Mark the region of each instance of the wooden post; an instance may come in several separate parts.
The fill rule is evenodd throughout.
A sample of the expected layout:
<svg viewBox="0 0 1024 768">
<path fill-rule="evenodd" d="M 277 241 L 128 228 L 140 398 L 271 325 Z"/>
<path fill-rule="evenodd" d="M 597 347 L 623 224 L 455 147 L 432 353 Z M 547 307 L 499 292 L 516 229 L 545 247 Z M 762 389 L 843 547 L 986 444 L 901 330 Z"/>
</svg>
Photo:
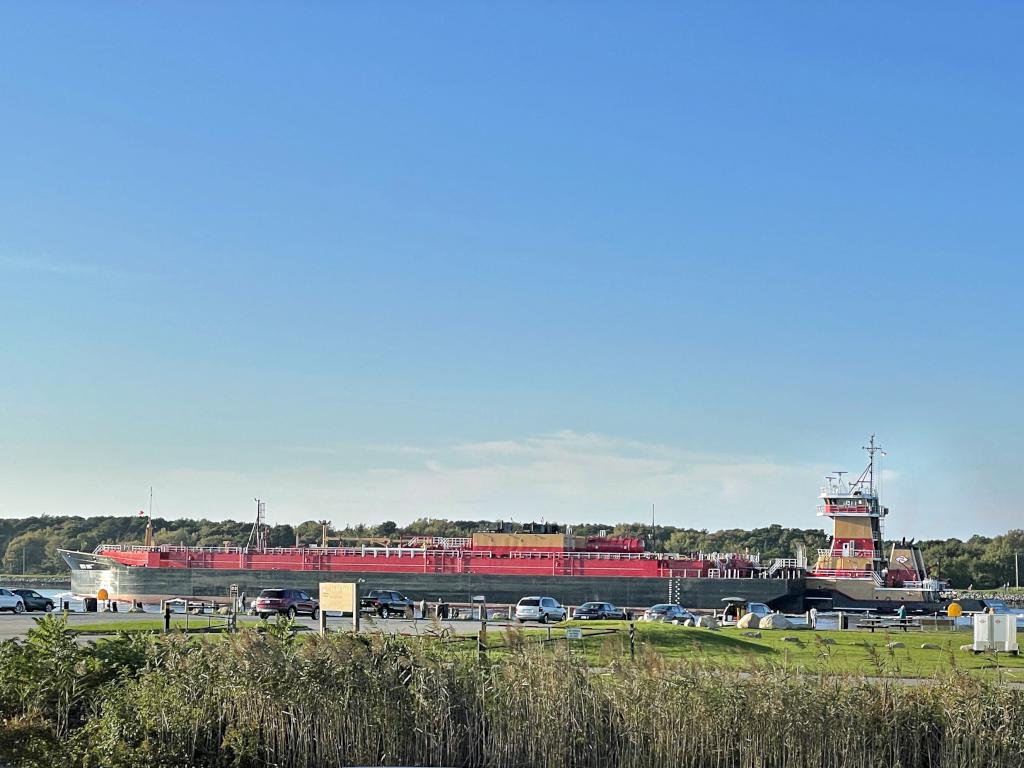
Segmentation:
<svg viewBox="0 0 1024 768">
<path fill-rule="evenodd" d="M 480 623 L 480 628 L 478 636 L 478 655 L 480 660 L 483 661 L 486 659 L 487 651 L 487 623 L 486 618 L 483 618 Z"/>
<path fill-rule="evenodd" d="M 320 610 L 319 615 L 319 629 L 321 637 L 327 635 L 327 618 L 325 610 Z"/>
<path fill-rule="evenodd" d="M 629 626 L 629 635 L 630 657 L 631 662 L 635 660 L 635 624 L 631 622 Z"/>
<path fill-rule="evenodd" d="M 352 613 L 353 617 L 353 632 L 358 634 L 360 630 L 360 608 L 359 585 L 357 580 L 352 591 L 353 595 L 353 609 Z"/>
</svg>

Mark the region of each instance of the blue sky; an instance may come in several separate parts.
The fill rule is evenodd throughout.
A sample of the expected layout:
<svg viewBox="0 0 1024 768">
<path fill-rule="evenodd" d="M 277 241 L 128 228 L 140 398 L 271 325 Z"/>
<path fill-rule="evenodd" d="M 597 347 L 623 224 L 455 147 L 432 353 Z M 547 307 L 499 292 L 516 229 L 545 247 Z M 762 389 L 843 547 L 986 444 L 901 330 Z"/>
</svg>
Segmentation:
<svg viewBox="0 0 1024 768">
<path fill-rule="evenodd" d="M 246 517 L 260 495 L 275 522 L 327 517 L 339 523 L 429 516 L 614 521 L 647 518 L 653 502 L 663 523 L 712 528 L 780 523 L 810 527 L 822 474 L 862 468 L 861 445 L 875 431 L 886 448 L 889 533 L 925 537 L 1001 532 L 1022 522 L 1014 481 L 1022 465 L 1021 180 L 1024 176 L 1024 52 L 1018 42 L 1024 13 L 1014 4 L 532 4 L 258 5 L 226 4 L 6 6 L 0 13 L 0 353 L 0 514 L 129 514 L 145 502 L 151 483 L 164 516 Z"/>
</svg>

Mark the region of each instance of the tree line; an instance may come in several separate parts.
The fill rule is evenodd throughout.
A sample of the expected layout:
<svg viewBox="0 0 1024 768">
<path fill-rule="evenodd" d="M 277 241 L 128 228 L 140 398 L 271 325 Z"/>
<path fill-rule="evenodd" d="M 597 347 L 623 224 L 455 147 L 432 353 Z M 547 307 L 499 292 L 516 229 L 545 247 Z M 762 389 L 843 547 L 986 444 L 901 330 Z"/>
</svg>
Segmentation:
<svg viewBox="0 0 1024 768">
<path fill-rule="evenodd" d="M 142 543 L 148 519 L 134 516 L 43 516 L 0 520 L 0 573 L 60 574 L 67 572 L 57 549 L 91 551 L 101 543 Z M 824 530 L 792 528 L 775 525 L 749 530 L 729 529 L 715 531 L 638 523 L 608 524 L 581 524 L 572 526 L 573 534 L 582 535 L 632 536 L 645 539 L 648 549 L 665 552 L 759 552 L 763 558 L 792 557 L 798 544 L 804 544 L 812 561 L 817 549 L 829 546 Z M 1015 552 L 1024 567 L 1024 530 L 1016 529 L 994 537 L 975 535 L 965 541 L 955 538 L 919 541 L 931 576 L 948 580 L 956 588 L 988 589 L 1016 583 Z M 449 520 L 421 518 L 403 527 L 390 520 L 376 525 L 357 524 L 330 530 L 335 542 L 388 539 L 395 541 L 412 536 L 464 537 L 494 525 L 494 521 Z M 253 526 L 251 522 L 153 518 L 155 544 L 200 546 L 241 545 L 247 541 Z M 321 543 L 321 523 L 312 520 L 296 525 L 276 525 L 266 528 L 268 545 L 276 547 L 305 546 Z"/>
</svg>

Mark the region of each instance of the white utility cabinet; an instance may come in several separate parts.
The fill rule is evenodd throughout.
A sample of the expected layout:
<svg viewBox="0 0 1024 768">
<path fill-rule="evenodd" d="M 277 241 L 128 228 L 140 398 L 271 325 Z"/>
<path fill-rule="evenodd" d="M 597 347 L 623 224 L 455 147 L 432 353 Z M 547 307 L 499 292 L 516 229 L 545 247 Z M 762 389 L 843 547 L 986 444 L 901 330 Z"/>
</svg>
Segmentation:
<svg viewBox="0 0 1024 768">
<path fill-rule="evenodd" d="M 989 651 L 1006 652 L 1019 654 L 1017 638 L 1016 616 L 1005 614 L 974 614 L 973 619 L 974 633 L 973 648 L 975 652 Z"/>
</svg>

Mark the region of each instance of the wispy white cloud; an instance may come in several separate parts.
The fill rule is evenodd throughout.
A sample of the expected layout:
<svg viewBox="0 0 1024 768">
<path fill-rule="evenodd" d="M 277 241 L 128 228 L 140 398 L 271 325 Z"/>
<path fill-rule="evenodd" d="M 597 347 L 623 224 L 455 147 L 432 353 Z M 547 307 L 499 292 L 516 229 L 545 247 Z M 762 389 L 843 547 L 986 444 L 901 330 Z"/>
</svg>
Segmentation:
<svg viewBox="0 0 1024 768">
<path fill-rule="evenodd" d="M 45 274 L 66 278 L 87 277 L 150 279 L 156 276 L 151 273 L 118 269 L 96 264 L 66 261 L 39 256 L 22 256 L 0 255 L 0 269 L 10 272 Z"/>
<path fill-rule="evenodd" d="M 267 501 L 270 520 L 282 523 L 327 518 L 338 524 L 392 520 L 404 523 L 420 517 L 489 520 L 503 519 L 609 523 L 649 520 L 653 502 L 659 523 L 709 529 L 758 527 L 773 523 L 804 528 L 822 527 L 824 520 L 815 516 L 818 489 L 834 464 L 785 463 L 754 456 L 713 454 L 657 443 L 624 439 L 607 435 L 564 431 L 525 437 L 486 441 L 364 446 L 353 444 L 289 446 L 277 449 L 278 469 L 263 472 L 243 466 L 137 467 L 127 476 L 68 470 L 47 475 L 47 493 L 41 495 L 38 483 L 9 474 L 0 480 L 0 517 L 46 514 L 132 514 L 146 505 L 149 484 L 156 486 L 156 511 L 165 518 L 251 519 L 255 495 Z M 912 483 L 904 473 L 886 467 L 882 477 L 884 502 L 894 510 L 885 530 L 889 536 L 936 536 L 935 504 L 952 504 L 946 497 L 927 497 L 930 486 Z M 1003 502 L 945 521 L 941 535 L 1002 532 L 1016 523 Z"/>
<path fill-rule="evenodd" d="M 270 501 L 273 517 L 294 522 L 326 515 L 337 523 L 393 521 L 406 522 L 419 517 L 616 522 L 649 519 L 652 502 L 662 523 L 700 527 L 755 526 L 775 522 L 814 527 L 815 494 L 825 466 L 789 465 L 747 457 L 702 454 L 660 444 L 621 439 L 605 435 L 564 431 L 519 439 L 455 443 L 439 446 L 378 446 L 372 453 L 379 461 L 369 468 L 323 467 L 294 468 L 261 474 L 185 468 L 168 473 L 161 484 L 177 495 L 177 488 L 206 514 L 211 501 L 262 495 Z"/>
</svg>

